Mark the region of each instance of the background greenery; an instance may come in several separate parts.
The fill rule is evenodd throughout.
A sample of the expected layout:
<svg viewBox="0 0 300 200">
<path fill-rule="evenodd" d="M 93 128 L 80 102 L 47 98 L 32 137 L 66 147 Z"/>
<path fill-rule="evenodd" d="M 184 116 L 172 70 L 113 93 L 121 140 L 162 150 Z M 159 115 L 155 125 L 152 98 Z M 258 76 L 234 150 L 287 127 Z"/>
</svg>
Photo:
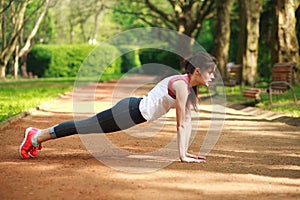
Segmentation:
<svg viewBox="0 0 300 200">
<path fill-rule="evenodd" d="M 27 60 L 27 67 L 28 71 L 39 77 L 75 77 L 79 70 L 85 60 L 89 55 L 96 47 L 95 45 L 81 44 L 77 44 L 75 45 L 35 45 L 31 52 L 29 54 Z M 119 50 L 113 46 L 106 44 L 102 44 L 102 46 L 96 48 L 101 48 L 101 51 L 97 51 L 99 54 L 92 64 L 93 70 L 87 75 L 93 75 L 97 70 L 102 69 L 100 64 L 104 63 L 107 64 L 104 59 L 105 59 L 104 55 L 107 54 L 111 55 L 118 54 Z M 108 65 L 108 69 L 106 71 L 107 74 L 120 73 L 121 71 L 121 64 L 120 60 L 115 62 L 110 65 Z"/>
<path fill-rule="evenodd" d="M 137 49 L 133 46 L 120 46 L 120 50 L 111 45 L 103 44 L 101 46 L 78 44 L 73 45 L 35 45 L 35 46 L 28 56 L 27 67 L 28 71 L 39 77 L 76 77 L 81 66 L 87 67 L 89 71 L 85 73 L 85 76 L 93 76 L 100 73 L 111 74 L 125 73 L 131 69 L 149 63 L 160 63 L 180 71 L 180 57 L 174 53 L 158 49 Z M 120 58 L 109 64 L 108 62 L 109 56 L 113 57 L 114 54 L 121 54 Z M 125 52 L 129 52 L 122 55 L 120 51 Z"/>
</svg>

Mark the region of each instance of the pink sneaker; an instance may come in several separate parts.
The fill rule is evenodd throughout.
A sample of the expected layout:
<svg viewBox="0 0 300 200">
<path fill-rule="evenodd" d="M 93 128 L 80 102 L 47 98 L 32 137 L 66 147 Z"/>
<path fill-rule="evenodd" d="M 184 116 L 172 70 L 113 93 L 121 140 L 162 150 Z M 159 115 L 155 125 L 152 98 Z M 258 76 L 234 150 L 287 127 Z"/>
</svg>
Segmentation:
<svg viewBox="0 0 300 200">
<path fill-rule="evenodd" d="M 32 143 L 32 137 L 40 131 L 39 129 L 30 127 L 31 128 L 27 128 L 24 134 L 24 138 L 19 148 L 19 156 L 23 159 L 28 159 L 31 157 L 35 157 L 38 155 L 37 152 L 38 149 L 41 149 L 40 145 L 38 146 L 34 146 Z"/>
<path fill-rule="evenodd" d="M 41 150 L 42 149 L 42 145 L 41 144 L 37 147 L 33 146 L 28 153 L 29 156 L 33 158 L 37 157 L 38 155 L 38 150 Z"/>
</svg>

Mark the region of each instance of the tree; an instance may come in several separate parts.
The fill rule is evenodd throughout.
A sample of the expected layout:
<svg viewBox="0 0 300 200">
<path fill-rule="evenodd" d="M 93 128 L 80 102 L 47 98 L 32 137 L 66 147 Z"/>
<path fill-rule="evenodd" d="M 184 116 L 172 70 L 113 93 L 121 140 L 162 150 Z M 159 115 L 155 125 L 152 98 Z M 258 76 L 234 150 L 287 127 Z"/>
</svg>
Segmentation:
<svg viewBox="0 0 300 200">
<path fill-rule="evenodd" d="M 179 34 L 184 34 L 188 36 L 192 39 L 196 39 L 198 38 L 201 31 L 202 22 L 205 18 L 209 17 L 212 12 L 214 4 L 214 0 L 192 0 L 188 1 L 184 0 L 167 0 L 163 1 L 159 0 L 129 0 L 124 0 L 117 3 L 114 9 L 114 12 L 118 12 L 122 14 L 133 15 L 138 19 L 142 21 L 149 26 L 167 28 L 173 30 L 178 31 Z M 191 46 L 182 46 L 175 38 L 174 44 L 178 45 L 177 49 L 185 49 L 187 53 L 192 51 L 193 40 L 191 42 Z M 118 7 L 118 3 L 122 3 L 122 7 Z M 128 6 L 124 10 L 123 8 L 124 4 Z M 130 8 L 133 7 L 134 9 Z"/>
<path fill-rule="evenodd" d="M 1 37 L 2 41 L 0 59 L 0 77 L 1 79 L 5 79 L 6 73 L 6 67 L 10 58 L 15 50 L 18 43 L 19 35 L 23 26 L 24 26 L 24 19 L 26 8 L 29 2 L 25 0 L 21 1 L 16 1 L 10 0 L 7 4 L 7 1 L 1 0 L 0 3 L 1 17 L 2 23 L 2 27 L 5 26 L 2 30 L 7 30 L 4 32 L 5 31 L 2 31 L 2 35 Z M 8 33 L 6 31 L 8 31 L 10 31 Z"/>
<path fill-rule="evenodd" d="M 270 45 L 272 42 L 271 37 L 272 39 L 272 29 L 274 21 L 274 3 L 273 1 L 266 0 L 263 4 L 260 20 L 260 28 L 259 47 L 259 51 L 258 58 L 259 56 L 258 65 L 258 76 L 259 76 L 261 80 L 268 80 L 271 76 L 272 71 L 271 56 L 271 52 Z"/>
<path fill-rule="evenodd" d="M 105 7 L 105 5 L 103 1 L 102 0 L 98 1 L 100 0 L 95 0 L 92 2 L 92 6 L 94 15 L 94 28 L 91 32 L 91 38 L 93 41 L 97 39 L 99 28 L 99 20 L 102 13 L 104 13 Z"/>
<path fill-rule="evenodd" d="M 0 0 L 0 5 L 2 25 L 1 45 L 0 66 L 0 78 L 5 79 L 6 73 L 6 67 L 8 63 L 12 56 L 14 57 L 12 60 L 14 77 L 17 77 L 18 71 L 19 57 L 24 57 L 28 53 L 32 46 L 32 39 L 36 34 L 39 26 L 46 12 L 49 5 L 50 0 L 42 0 L 34 1 L 28 0 L 16 1 L 12 0 L 8 1 Z M 38 18 L 33 28 L 28 35 L 28 37 L 25 43 L 23 43 L 25 30 L 28 24 L 34 19 L 33 16 L 37 14 L 44 4 L 46 2 L 44 11 L 42 13 Z M 26 12 L 31 4 L 33 7 L 30 12 Z M 24 44 L 24 46 L 20 51 L 20 46 Z"/>
<path fill-rule="evenodd" d="M 273 43 L 272 41 L 273 47 L 271 52 L 272 62 L 273 64 L 277 62 L 294 62 L 299 63 L 299 45 L 297 40 L 296 31 L 296 20 L 295 13 L 300 4 L 298 0 L 276 0 L 275 7 L 275 21 L 273 29 Z M 299 82 L 299 76 L 295 76 L 297 82 Z"/>
<path fill-rule="evenodd" d="M 28 36 L 24 45 L 21 49 L 20 52 L 15 55 L 14 69 L 14 77 L 17 78 L 18 74 L 18 59 L 21 58 L 21 62 L 22 76 L 28 78 L 26 66 L 27 56 L 30 50 L 32 49 L 33 45 L 32 41 L 35 36 L 37 33 L 42 21 L 44 18 L 48 10 L 51 0 L 46 0 L 45 3 L 44 7 L 41 13 L 38 17 L 32 30 Z"/>
<path fill-rule="evenodd" d="M 54 14 L 54 19 L 58 37 L 57 38 L 56 43 L 68 43 L 72 44 L 77 43 L 86 43 L 90 41 L 90 40 L 95 41 L 99 34 L 100 25 L 102 24 L 102 18 L 105 11 L 105 6 L 113 3 L 113 2 L 101 0 L 88 0 L 90 1 L 82 0 L 64 0 L 57 3 L 57 4 L 52 10 Z"/>
<path fill-rule="evenodd" d="M 257 72 L 258 50 L 259 32 L 260 14 L 262 6 L 261 0 L 239 0 L 240 10 L 240 20 L 241 28 L 239 36 L 239 44 L 237 56 L 237 62 L 243 66 L 242 75 L 243 73 L 243 82 L 247 84 L 253 85 L 257 77 Z"/>
<path fill-rule="evenodd" d="M 234 0 L 224 0 L 222 1 L 217 1 L 217 13 L 214 40 L 213 48 L 212 53 L 215 57 L 217 61 L 218 65 L 218 67 L 222 76 L 225 77 L 226 73 L 226 65 L 228 61 L 228 57 L 230 41 L 230 18 L 231 8 L 233 4 Z"/>
</svg>

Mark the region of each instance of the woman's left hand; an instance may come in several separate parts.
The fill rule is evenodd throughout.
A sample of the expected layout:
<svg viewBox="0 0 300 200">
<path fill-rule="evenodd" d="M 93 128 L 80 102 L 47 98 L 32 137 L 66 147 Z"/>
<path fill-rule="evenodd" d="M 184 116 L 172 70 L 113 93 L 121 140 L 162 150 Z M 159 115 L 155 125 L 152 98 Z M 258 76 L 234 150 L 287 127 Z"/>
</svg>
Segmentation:
<svg viewBox="0 0 300 200">
<path fill-rule="evenodd" d="M 188 153 L 186 153 L 186 156 L 191 158 L 203 160 L 206 160 L 206 157 L 202 156 L 199 156 Z"/>
</svg>

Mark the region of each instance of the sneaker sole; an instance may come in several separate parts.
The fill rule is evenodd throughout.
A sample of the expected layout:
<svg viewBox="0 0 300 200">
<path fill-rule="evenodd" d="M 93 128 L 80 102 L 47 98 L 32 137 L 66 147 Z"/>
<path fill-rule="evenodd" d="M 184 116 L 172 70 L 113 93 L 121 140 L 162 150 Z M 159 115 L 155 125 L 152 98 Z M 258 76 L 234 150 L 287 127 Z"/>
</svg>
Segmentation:
<svg viewBox="0 0 300 200">
<path fill-rule="evenodd" d="M 28 154 L 31 158 L 36 158 L 36 156 L 33 156 L 29 151 Z"/>
<path fill-rule="evenodd" d="M 25 159 L 27 159 L 23 157 L 21 153 L 22 146 L 23 146 L 26 141 L 29 131 L 33 128 L 32 127 L 28 127 L 30 128 L 27 128 L 24 134 L 24 138 L 20 146 L 19 147 L 19 154 L 20 158 Z M 28 154 L 30 156 L 31 156 L 29 152 Z"/>
</svg>

